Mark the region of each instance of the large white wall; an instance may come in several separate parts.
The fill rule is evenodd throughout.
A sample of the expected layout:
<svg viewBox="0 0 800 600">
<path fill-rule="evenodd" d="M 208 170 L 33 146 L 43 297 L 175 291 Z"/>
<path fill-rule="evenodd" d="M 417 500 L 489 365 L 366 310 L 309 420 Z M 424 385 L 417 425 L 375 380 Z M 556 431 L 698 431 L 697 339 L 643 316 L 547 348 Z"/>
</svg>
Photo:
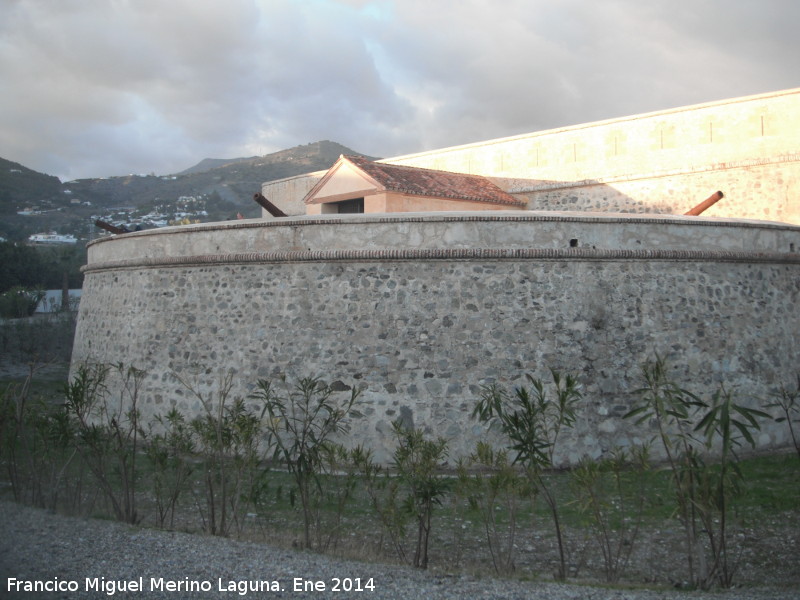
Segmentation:
<svg viewBox="0 0 800 600">
<path fill-rule="evenodd" d="M 528 200 L 529 209 L 682 214 L 719 189 L 725 193 L 725 199 L 705 213 L 710 216 L 764 219 L 800 224 L 800 88 L 556 129 L 386 159 L 384 162 L 489 176 L 505 190 Z M 303 195 L 325 174 L 320 172 L 263 184 L 263 194 L 291 214 L 304 214 Z"/>
</svg>

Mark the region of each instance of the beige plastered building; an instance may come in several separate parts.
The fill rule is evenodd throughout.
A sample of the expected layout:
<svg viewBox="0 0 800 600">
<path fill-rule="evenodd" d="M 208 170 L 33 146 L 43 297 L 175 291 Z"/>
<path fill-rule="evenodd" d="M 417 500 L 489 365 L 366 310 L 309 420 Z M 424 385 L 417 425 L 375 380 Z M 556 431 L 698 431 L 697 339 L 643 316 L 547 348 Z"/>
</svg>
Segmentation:
<svg viewBox="0 0 800 600">
<path fill-rule="evenodd" d="M 706 210 L 702 216 L 758 219 L 800 224 L 800 88 L 780 91 L 607 120 L 383 159 L 373 164 L 404 167 L 405 180 L 419 184 L 428 171 L 439 171 L 444 179 L 457 174 L 473 177 L 474 189 L 485 191 L 482 196 L 446 191 L 433 178 L 427 191 L 415 186 L 405 187 L 389 174 L 380 174 L 362 158 L 342 157 L 329 170 L 263 183 L 262 193 L 289 215 L 347 212 L 409 212 L 524 209 L 535 211 L 568 211 L 616 213 L 684 214 L 719 189 L 725 198 Z M 468 184 L 452 180 L 456 190 Z"/>
</svg>

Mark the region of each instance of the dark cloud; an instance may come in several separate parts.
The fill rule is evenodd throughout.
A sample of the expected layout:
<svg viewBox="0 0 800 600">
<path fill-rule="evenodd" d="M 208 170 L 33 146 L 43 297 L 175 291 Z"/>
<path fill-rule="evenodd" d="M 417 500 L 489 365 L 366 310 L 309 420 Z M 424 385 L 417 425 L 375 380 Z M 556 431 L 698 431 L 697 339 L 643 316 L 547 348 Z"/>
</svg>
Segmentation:
<svg viewBox="0 0 800 600">
<path fill-rule="evenodd" d="M 691 2 L 623 0 L 509 0 L 503 3 L 475 0 L 227 0 L 59 0 L 7 0 L 0 4 L 0 156 L 64 178 L 143 172 L 169 173 L 181 170 L 207 156 L 228 157 L 264 153 L 321 139 L 332 139 L 369 154 L 387 156 L 800 85 L 792 63 L 800 45 L 793 29 L 800 20 L 800 4 L 792 0 L 695 0 Z"/>
</svg>

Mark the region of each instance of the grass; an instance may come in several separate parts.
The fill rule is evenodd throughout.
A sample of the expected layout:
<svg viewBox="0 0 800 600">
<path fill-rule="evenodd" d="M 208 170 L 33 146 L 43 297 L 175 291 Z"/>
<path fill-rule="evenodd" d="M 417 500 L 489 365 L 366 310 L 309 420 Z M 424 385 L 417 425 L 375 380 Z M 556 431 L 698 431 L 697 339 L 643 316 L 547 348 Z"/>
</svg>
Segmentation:
<svg viewBox="0 0 800 600">
<path fill-rule="evenodd" d="M 30 394 L 31 400 L 51 403 L 56 399 L 63 397 L 63 386 L 68 377 L 68 369 L 62 365 L 53 365 L 52 367 L 44 366 L 47 371 L 46 375 L 35 376 L 30 383 Z M 6 374 L 0 377 L 0 390 L 6 390 L 10 388 L 17 388 L 24 385 L 26 377 L 16 374 Z"/>
<path fill-rule="evenodd" d="M 734 508 L 755 522 L 761 515 L 774 513 L 800 511 L 800 461 L 795 453 L 789 452 L 744 460 L 739 464 L 744 476 L 744 488 L 742 496 L 734 499 Z"/>
</svg>

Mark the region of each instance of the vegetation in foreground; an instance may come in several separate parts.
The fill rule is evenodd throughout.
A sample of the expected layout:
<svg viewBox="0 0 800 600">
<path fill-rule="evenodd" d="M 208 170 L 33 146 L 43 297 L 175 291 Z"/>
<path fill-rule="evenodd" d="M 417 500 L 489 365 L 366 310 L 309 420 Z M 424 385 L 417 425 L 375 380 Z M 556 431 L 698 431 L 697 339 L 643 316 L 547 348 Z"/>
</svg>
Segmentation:
<svg viewBox="0 0 800 600">
<path fill-rule="evenodd" d="M 576 378 L 553 371 L 548 382 L 528 376 L 525 386 L 509 389 L 487 386 L 475 404 L 475 420 L 499 428 L 508 441 L 504 448 L 481 443 L 455 469 L 443 470 L 449 444 L 399 420 L 393 425 L 397 446 L 389 468 L 376 464 L 368 447 L 345 448 L 336 444 L 359 408 L 360 390 L 338 393 L 320 379 L 259 381 L 251 398 L 231 398 L 231 374 L 211 383 L 183 382 L 188 392 L 198 398 L 205 410 L 193 419 L 173 409 L 152 422 L 143 422 L 138 406 L 143 371 L 121 365 L 86 365 L 78 369 L 57 402 L 50 392 L 36 394 L 32 369 L 25 383 L 7 386 L 0 394 L 0 462 L 15 501 L 82 515 L 109 516 L 125 522 L 288 544 L 324 552 L 402 562 L 421 568 L 459 569 L 510 576 L 678 585 L 696 589 L 768 582 L 753 575 L 760 570 L 780 573 L 783 585 L 800 585 L 790 564 L 778 564 L 759 538 L 770 523 L 778 523 L 791 536 L 800 531 L 800 453 L 740 460 L 737 450 L 754 444 L 753 434 L 769 413 L 740 405 L 723 387 L 706 400 L 668 380 L 663 362 L 656 358 L 643 366 L 640 402 L 626 417 L 657 432 L 653 444 L 662 444 L 667 463 L 652 465 L 648 446 L 617 448 L 598 461 L 585 460 L 571 471 L 555 472 L 553 458 L 565 431 L 575 423 L 581 390 Z M 797 389 L 789 388 L 763 405 L 794 433 L 800 410 Z"/>
</svg>

